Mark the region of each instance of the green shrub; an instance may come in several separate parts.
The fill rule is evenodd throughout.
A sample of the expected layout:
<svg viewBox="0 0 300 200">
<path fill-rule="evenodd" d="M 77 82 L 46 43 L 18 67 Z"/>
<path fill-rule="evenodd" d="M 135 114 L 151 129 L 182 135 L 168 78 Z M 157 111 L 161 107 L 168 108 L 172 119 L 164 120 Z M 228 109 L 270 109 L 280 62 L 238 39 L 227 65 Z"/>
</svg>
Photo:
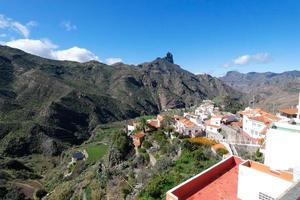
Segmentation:
<svg viewBox="0 0 300 200">
<path fill-rule="evenodd" d="M 218 148 L 220 149 L 216 149 L 218 150 L 216 151 L 218 155 L 222 156 L 227 154 L 228 152 L 229 151 L 223 148 Z"/>
<path fill-rule="evenodd" d="M 143 147 L 147 149 L 151 148 L 152 146 L 152 144 L 148 141 L 146 139 L 143 143 Z"/>
<path fill-rule="evenodd" d="M 138 149 L 139 153 L 144 154 L 142 153 L 147 153 L 146 149 L 142 148 L 140 148 Z"/>
</svg>

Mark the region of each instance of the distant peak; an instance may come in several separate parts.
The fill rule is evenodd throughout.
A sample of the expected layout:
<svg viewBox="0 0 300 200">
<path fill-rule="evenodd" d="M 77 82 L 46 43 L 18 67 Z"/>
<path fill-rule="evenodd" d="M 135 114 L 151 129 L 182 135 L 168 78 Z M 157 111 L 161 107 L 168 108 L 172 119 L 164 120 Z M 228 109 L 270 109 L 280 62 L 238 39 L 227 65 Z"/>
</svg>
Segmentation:
<svg viewBox="0 0 300 200">
<path fill-rule="evenodd" d="M 163 58 L 165 59 L 169 62 L 173 64 L 174 64 L 173 56 L 172 53 L 169 52 L 165 55 L 167 56 Z"/>
</svg>

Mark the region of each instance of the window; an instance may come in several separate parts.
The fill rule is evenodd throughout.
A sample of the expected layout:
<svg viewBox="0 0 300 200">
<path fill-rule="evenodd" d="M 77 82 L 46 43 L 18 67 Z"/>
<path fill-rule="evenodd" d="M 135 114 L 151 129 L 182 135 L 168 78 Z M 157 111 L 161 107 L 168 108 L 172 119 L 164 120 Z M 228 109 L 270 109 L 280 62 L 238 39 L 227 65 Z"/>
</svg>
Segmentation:
<svg viewBox="0 0 300 200">
<path fill-rule="evenodd" d="M 274 200 L 276 199 L 272 197 L 261 192 L 259 192 L 259 200 Z"/>
</svg>

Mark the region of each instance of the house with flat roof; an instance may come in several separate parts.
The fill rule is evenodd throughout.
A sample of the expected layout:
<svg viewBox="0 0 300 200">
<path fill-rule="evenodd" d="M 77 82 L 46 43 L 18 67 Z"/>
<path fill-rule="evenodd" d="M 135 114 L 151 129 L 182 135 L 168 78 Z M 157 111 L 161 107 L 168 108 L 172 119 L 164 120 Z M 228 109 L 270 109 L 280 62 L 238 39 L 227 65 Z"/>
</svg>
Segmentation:
<svg viewBox="0 0 300 200">
<path fill-rule="evenodd" d="M 242 124 L 243 129 L 242 133 L 247 137 L 254 142 L 257 142 L 265 138 L 265 135 L 269 126 L 274 122 L 278 121 L 279 119 L 278 117 L 259 108 L 254 109 L 247 107 L 244 111 L 240 112 L 240 114 L 242 118 L 243 126 Z"/>
<path fill-rule="evenodd" d="M 265 156 L 265 161 L 264 163 L 274 169 L 287 170 L 300 169 L 300 159 L 299 155 L 300 149 L 300 119 L 292 119 L 294 120 L 276 122 L 272 124 L 267 133 L 265 143 L 265 148 L 264 152 Z"/>
<path fill-rule="evenodd" d="M 300 119 L 300 91 L 299 94 L 298 105 L 295 107 L 287 108 L 279 109 L 279 113 L 277 114 L 279 117 L 284 119 L 285 118 L 291 118 L 289 119 L 295 118 Z"/>
<path fill-rule="evenodd" d="M 243 160 L 240 158 L 235 156 L 231 156 L 193 177 L 173 188 L 166 193 L 166 200 L 234 200 L 274 200 L 288 190 L 295 182 L 293 173 L 284 171 L 274 170 L 263 164 L 249 160 Z"/>
<path fill-rule="evenodd" d="M 174 116 L 175 122 L 175 131 L 179 132 L 181 134 L 186 135 L 192 137 L 194 137 L 202 135 L 204 132 L 204 126 L 201 126 L 196 124 L 190 120 L 184 117 L 180 116 Z"/>
<path fill-rule="evenodd" d="M 204 171 L 175 187 L 167 192 L 166 196 L 166 200 L 202 200 L 210 200 L 231 199 L 229 200 L 237 199 L 238 185 L 238 168 L 239 164 L 243 161 L 240 157 L 232 156 L 218 163 Z"/>
<path fill-rule="evenodd" d="M 291 186 L 293 185 L 293 174 L 289 172 L 283 171 L 274 170 L 267 166 L 263 164 L 249 160 L 248 160 L 239 165 L 238 184 L 238 191 L 237 198 L 243 200 L 253 200 L 257 199 L 266 200 L 275 200 Z"/>
<path fill-rule="evenodd" d="M 206 123 L 206 130 L 207 132 L 218 133 L 221 131 L 221 123 L 223 116 L 218 115 L 216 116 L 212 116 L 211 119 L 207 120 Z"/>
</svg>

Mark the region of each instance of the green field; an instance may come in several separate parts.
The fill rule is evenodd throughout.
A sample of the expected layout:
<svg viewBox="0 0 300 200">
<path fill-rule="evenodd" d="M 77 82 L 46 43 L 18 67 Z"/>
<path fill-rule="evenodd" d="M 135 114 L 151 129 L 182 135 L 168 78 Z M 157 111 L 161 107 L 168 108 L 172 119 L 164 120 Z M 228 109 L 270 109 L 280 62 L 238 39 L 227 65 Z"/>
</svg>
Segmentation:
<svg viewBox="0 0 300 200">
<path fill-rule="evenodd" d="M 86 148 L 87 154 L 88 152 L 88 157 L 87 161 L 88 163 L 92 163 L 97 161 L 101 159 L 107 152 L 108 148 L 108 146 L 103 144 L 91 144 Z"/>
</svg>

